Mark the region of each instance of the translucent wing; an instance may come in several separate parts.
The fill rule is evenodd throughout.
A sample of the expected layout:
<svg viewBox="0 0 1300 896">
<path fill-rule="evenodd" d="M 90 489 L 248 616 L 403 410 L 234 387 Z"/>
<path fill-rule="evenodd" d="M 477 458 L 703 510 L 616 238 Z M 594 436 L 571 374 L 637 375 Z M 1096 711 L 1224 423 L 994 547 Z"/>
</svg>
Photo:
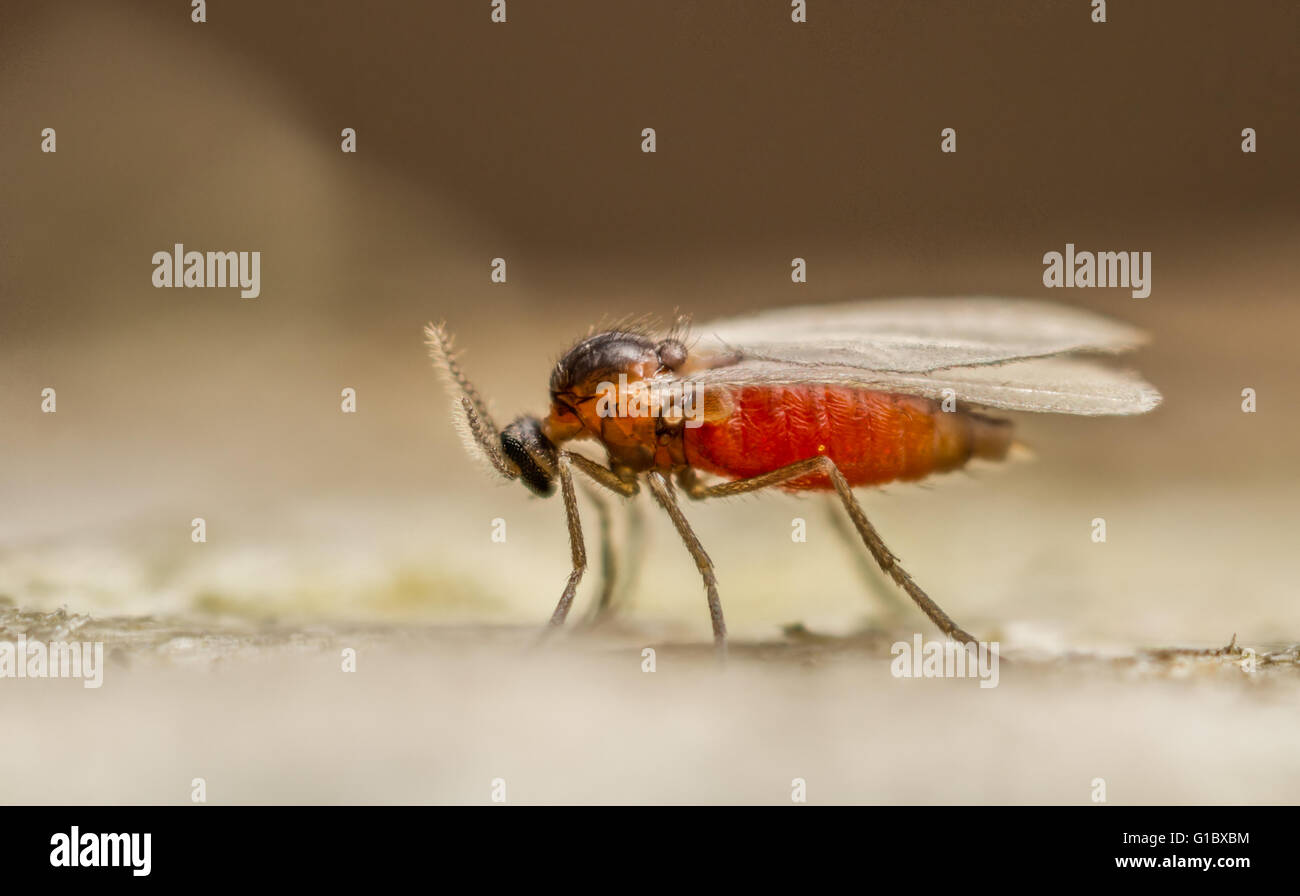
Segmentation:
<svg viewBox="0 0 1300 896">
<path fill-rule="evenodd" d="M 960 299 L 905 299 L 774 310 L 705 324 L 693 328 L 699 338 L 691 352 L 706 363 L 719 363 L 718 359 L 755 360 L 836 365 L 881 372 L 918 373 L 952 367 L 995 364 L 1080 351 L 1123 352 L 1141 345 L 1146 339 L 1137 328 L 1081 310 L 1040 302 L 991 298 Z"/>
<path fill-rule="evenodd" d="M 1082 415 L 1132 415 L 1151 411 L 1162 400 L 1159 392 L 1134 372 L 1110 369 L 1092 361 L 1072 358 L 1042 358 L 995 365 L 953 367 L 929 372 L 900 373 L 834 365 L 747 360 L 682 376 L 683 381 L 703 384 L 706 405 L 712 388 L 749 385 L 816 384 L 848 385 L 885 392 L 915 395 L 940 400 L 951 396 L 963 403 L 1007 410 Z"/>
<path fill-rule="evenodd" d="M 954 395 L 959 402 L 998 409 L 1083 415 L 1142 414 L 1160 404 L 1160 393 L 1136 373 L 1111 369 L 1091 360 L 1059 356 L 1077 352 L 1119 353 L 1140 346 L 1146 339 L 1138 329 L 1082 310 L 1026 300 L 972 298 L 968 299 L 908 299 L 777 310 L 700 325 L 683 379 L 709 386 L 826 383 L 941 399 Z"/>
</svg>

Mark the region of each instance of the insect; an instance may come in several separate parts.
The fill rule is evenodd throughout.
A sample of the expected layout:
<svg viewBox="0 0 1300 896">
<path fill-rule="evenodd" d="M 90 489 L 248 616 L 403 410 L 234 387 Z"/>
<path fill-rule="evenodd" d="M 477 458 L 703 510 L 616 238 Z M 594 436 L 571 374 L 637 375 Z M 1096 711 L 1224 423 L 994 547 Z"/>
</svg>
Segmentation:
<svg viewBox="0 0 1300 896">
<path fill-rule="evenodd" d="M 793 492 L 824 491 L 836 496 L 873 559 L 945 635 L 962 643 L 975 641 L 919 587 L 882 540 L 855 497 L 854 488 L 917 479 L 960 468 L 974 458 L 1002 460 L 1012 444 L 1012 425 L 998 410 L 1083 415 L 1131 415 L 1149 412 L 1162 400 L 1158 391 L 1135 373 L 1113 369 L 1087 354 L 1126 352 L 1143 344 L 1145 335 L 1128 325 L 1077 309 L 1025 300 L 973 298 L 892 300 L 776 310 L 700 325 L 691 339 L 682 320 L 664 334 L 628 326 L 593 333 L 569 349 L 553 368 L 549 384 L 550 406 L 545 417 L 521 416 L 499 431 L 484 402 L 464 375 L 445 327 L 430 325 L 426 331 L 432 357 L 454 396 L 456 421 L 468 450 L 509 480 L 517 479 L 539 496 L 563 495 L 573 568 L 549 623 L 563 625 L 587 562 L 574 485 L 575 472 L 616 495 L 631 497 L 644 485 L 674 525 L 703 578 L 715 644 L 725 649 L 726 628 L 713 564 L 678 503 L 677 490 L 698 501 L 775 488 Z M 565 446 L 589 439 L 603 447 L 608 462 L 601 464 Z"/>
</svg>

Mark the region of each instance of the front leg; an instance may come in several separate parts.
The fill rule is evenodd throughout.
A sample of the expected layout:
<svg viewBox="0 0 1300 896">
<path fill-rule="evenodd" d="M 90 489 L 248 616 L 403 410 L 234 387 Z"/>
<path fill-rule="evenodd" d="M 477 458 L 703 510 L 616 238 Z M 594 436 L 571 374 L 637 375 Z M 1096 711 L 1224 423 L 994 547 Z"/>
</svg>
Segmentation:
<svg viewBox="0 0 1300 896">
<path fill-rule="evenodd" d="M 551 618 L 549 625 L 555 627 L 563 625 L 571 608 L 578 585 L 587 566 L 587 560 L 571 467 L 575 465 L 594 482 L 620 495 L 629 497 L 639 493 L 639 485 L 634 478 L 625 478 L 579 454 L 561 450 L 556 455 L 556 472 L 561 484 L 561 492 L 564 502 L 573 568 L 561 598 Z M 608 550 L 608 529 L 603 527 L 604 542 Z M 612 560 L 607 556 L 607 563 L 612 564 Z"/>
<path fill-rule="evenodd" d="M 556 468 L 560 481 L 566 516 L 573 568 L 561 598 L 550 620 L 550 627 L 562 626 L 571 607 L 578 584 L 586 568 L 587 561 L 570 464 L 571 454 L 561 451 L 557 455 Z"/>
</svg>

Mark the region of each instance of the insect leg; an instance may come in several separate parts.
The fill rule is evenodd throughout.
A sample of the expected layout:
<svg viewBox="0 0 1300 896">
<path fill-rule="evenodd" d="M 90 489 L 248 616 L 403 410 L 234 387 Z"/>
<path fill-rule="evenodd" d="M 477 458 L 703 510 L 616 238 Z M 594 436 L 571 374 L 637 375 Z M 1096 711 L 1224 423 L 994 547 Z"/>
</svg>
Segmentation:
<svg viewBox="0 0 1300 896">
<path fill-rule="evenodd" d="M 604 575 L 599 599 L 590 608 L 584 621 L 589 625 L 596 625 L 614 617 L 626 607 L 639 579 L 644 555 L 644 514 L 640 504 L 633 499 L 624 502 L 625 518 L 620 532 L 615 533 L 612 516 L 602 516 L 602 558 Z M 588 493 L 602 514 L 609 514 L 609 504 L 600 500 L 597 493 L 589 488 Z M 603 529 L 609 525 L 608 533 Z"/>
<path fill-rule="evenodd" d="M 854 565 L 860 577 L 874 595 L 887 605 L 888 612 L 892 615 L 897 615 L 907 608 L 907 603 L 889 583 L 884 577 L 882 570 L 857 550 L 857 535 L 845 519 L 836 500 L 828 495 L 823 504 L 827 518 L 832 530 L 846 548 L 850 550 Z"/>
<path fill-rule="evenodd" d="M 652 471 L 646 475 L 652 494 L 669 515 L 686 547 L 694 559 L 705 584 L 715 643 L 720 652 L 725 651 L 726 629 L 717 588 L 717 582 L 712 562 L 678 505 L 670 483 L 660 472 Z"/>
<path fill-rule="evenodd" d="M 612 538 L 611 514 L 609 503 L 594 486 L 584 483 L 583 490 L 596 509 L 599 522 L 601 549 L 601 585 L 598 599 L 588 617 L 588 621 L 593 623 L 609 612 L 617 579 L 617 557 Z"/>
<path fill-rule="evenodd" d="M 976 639 L 961 628 L 916 584 L 887 547 L 866 516 L 853 493 L 850 485 L 830 458 L 823 457 L 824 466 L 860 536 L 881 569 L 893 579 L 944 634 L 961 643 L 976 643 Z"/>
<path fill-rule="evenodd" d="M 612 611 L 613 605 L 616 566 L 607 504 L 601 501 L 598 493 L 593 490 L 589 494 L 596 502 L 601 518 L 602 544 L 602 584 L 601 593 L 594 611 L 589 618 L 592 622 Z M 605 467 L 580 454 L 561 451 L 562 455 L 596 484 L 622 497 L 632 498 L 639 493 L 640 487 L 635 476 L 621 475 L 616 471 Z M 641 520 L 639 509 L 633 506 L 629 516 L 628 534 L 634 551 L 638 546 Z"/>
<path fill-rule="evenodd" d="M 645 521 L 642 505 L 636 500 L 627 502 L 625 537 L 626 549 L 623 554 L 628 560 L 624 576 L 617 589 L 614 598 L 614 608 L 617 609 L 628 601 L 640 577 L 645 551 L 644 525 Z"/>
<path fill-rule="evenodd" d="M 849 484 L 832 459 L 823 455 L 791 464 L 774 471 L 747 479 L 706 486 L 691 477 L 682 477 L 682 484 L 692 498 L 701 499 L 741 494 L 780 484 L 816 472 L 824 472 L 831 481 L 862 540 L 882 570 L 894 580 L 942 632 L 961 643 L 975 643 L 975 639 L 956 624 L 913 580 L 886 546 L 862 510 Z"/>
<path fill-rule="evenodd" d="M 716 497 L 724 497 L 746 493 L 777 485 L 819 471 L 823 457 L 819 456 L 802 461 L 798 461 L 770 472 L 753 477 L 711 485 L 703 484 L 689 468 L 678 474 L 678 481 L 691 499 L 700 500 Z"/>
<path fill-rule="evenodd" d="M 549 624 L 553 627 L 563 625 L 572 604 L 577 586 L 587 565 L 587 561 L 570 464 L 571 454 L 562 451 L 557 454 L 556 469 L 560 481 L 566 516 L 573 568 L 561 598 L 552 616 Z"/>
<path fill-rule="evenodd" d="M 624 478 L 616 472 L 601 465 L 580 454 L 564 451 L 559 452 L 563 455 L 575 466 L 595 482 L 618 495 L 625 497 L 630 497 L 639 493 L 639 485 L 635 477 Z"/>
</svg>

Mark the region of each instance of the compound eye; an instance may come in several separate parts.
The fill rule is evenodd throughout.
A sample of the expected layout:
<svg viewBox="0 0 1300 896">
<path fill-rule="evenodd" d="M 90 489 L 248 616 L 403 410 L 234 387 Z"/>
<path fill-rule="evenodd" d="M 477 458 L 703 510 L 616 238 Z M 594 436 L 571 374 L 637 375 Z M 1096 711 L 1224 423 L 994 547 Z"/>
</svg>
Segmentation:
<svg viewBox="0 0 1300 896">
<path fill-rule="evenodd" d="M 513 424 L 501 433 L 501 444 L 503 453 L 520 470 L 520 478 L 531 491 L 545 498 L 554 492 L 554 479 L 537 460 L 529 449 L 530 445 L 539 451 L 554 450 L 539 432 L 534 421 L 529 421 L 529 427 Z"/>
<path fill-rule="evenodd" d="M 521 478 L 526 486 L 534 493 L 541 497 L 548 497 L 554 493 L 554 480 L 547 474 L 539 468 L 525 472 L 521 472 Z"/>
</svg>

